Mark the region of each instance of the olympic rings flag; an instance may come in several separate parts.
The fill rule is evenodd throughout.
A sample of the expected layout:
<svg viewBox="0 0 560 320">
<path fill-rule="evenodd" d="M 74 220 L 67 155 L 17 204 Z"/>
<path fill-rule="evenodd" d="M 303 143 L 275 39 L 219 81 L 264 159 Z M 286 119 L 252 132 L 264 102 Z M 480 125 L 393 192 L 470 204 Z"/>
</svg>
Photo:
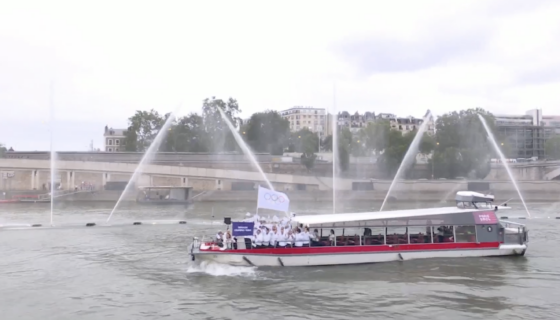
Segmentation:
<svg viewBox="0 0 560 320">
<path fill-rule="evenodd" d="M 259 186 L 258 193 L 258 200 L 257 207 L 260 208 L 273 210 L 287 212 L 289 211 L 289 199 L 286 194 L 279 192 L 270 190 Z"/>
</svg>

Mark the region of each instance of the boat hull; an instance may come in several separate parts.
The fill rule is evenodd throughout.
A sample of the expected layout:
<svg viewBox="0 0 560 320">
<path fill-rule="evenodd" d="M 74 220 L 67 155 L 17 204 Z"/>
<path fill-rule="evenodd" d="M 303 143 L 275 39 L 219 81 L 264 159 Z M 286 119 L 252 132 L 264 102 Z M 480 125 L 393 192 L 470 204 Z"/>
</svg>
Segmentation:
<svg viewBox="0 0 560 320">
<path fill-rule="evenodd" d="M 193 252 L 195 261 L 209 261 L 232 265 L 265 267 L 280 266 L 318 266 L 364 264 L 397 261 L 402 261 L 433 258 L 485 257 L 498 256 L 523 256 L 527 248 L 527 244 L 510 244 L 490 243 L 472 244 L 450 247 L 443 248 L 444 244 L 420 245 L 382 246 L 331 247 L 321 247 L 282 249 L 264 249 L 242 250 L 212 251 L 203 251 Z M 410 246 L 419 246 L 411 249 Z"/>
</svg>

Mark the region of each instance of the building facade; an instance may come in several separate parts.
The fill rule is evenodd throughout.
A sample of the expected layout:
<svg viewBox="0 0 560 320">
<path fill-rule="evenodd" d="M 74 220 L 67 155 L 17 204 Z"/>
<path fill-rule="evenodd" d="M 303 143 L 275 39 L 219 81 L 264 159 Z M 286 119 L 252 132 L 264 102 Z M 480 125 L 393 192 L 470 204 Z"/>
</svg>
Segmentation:
<svg viewBox="0 0 560 320">
<path fill-rule="evenodd" d="M 104 137 L 104 152 L 125 152 L 125 133 L 126 129 L 115 129 L 105 126 Z"/>
<path fill-rule="evenodd" d="M 372 112 L 366 112 L 363 114 L 356 112 L 353 115 L 346 111 L 338 112 L 338 127 L 342 129 L 347 128 L 353 133 L 357 133 L 361 129 L 367 127 L 368 123 L 376 121 L 376 115 Z"/>
<path fill-rule="evenodd" d="M 397 117 L 396 115 L 389 113 L 380 113 L 376 115 L 374 112 L 366 112 L 362 114 L 355 112 L 353 115 L 345 111 L 338 113 L 338 128 L 348 128 L 352 133 L 356 133 L 361 129 L 366 127 L 370 123 L 379 120 L 389 121 L 391 129 L 400 131 L 404 134 L 418 129 L 425 120 L 422 118 L 416 118 L 411 116 L 405 117 Z M 434 116 L 429 117 L 426 132 L 432 136 L 435 132 L 435 127 Z"/>
<path fill-rule="evenodd" d="M 506 144 L 506 157 L 517 159 L 537 158 L 542 159 L 546 159 L 545 148 L 545 144 L 547 140 L 556 135 L 560 135 L 560 116 L 543 116 L 541 108 L 527 111 L 524 115 L 495 115 L 495 124 L 500 136 L 499 139 L 504 139 L 500 143 Z"/>
<path fill-rule="evenodd" d="M 326 136 L 327 128 L 327 114 L 325 108 L 318 108 L 297 106 L 286 110 L 280 111 L 280 114 L 282 117 L 290 122 L 290 131 L 298 131 L 302 129 L 306 128 L 313 132 L 318 133 L 319 136 L 322 137 Z"/>
</svg>

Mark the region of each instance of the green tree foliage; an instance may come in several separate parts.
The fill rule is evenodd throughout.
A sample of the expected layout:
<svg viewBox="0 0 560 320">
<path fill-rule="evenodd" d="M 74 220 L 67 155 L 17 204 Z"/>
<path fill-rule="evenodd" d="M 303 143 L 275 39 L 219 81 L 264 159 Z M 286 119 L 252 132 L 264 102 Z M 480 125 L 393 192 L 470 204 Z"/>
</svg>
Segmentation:
<svg viewBox="0 0 560 320">
<path fill-rule="evenodd" d="M 390 125 L 389 121 L 385 120 L 373 122 L 368 123 L 367 127 L 361 129 L 358 133 L 359 140 L 365 145 L 365 149 L 368 154 L 372 152 L 378 155 L 388 146 L 390 131 Z"/>
<path fill-rule="evenodd" d="M 3 144 L 0 144 L 0 157 L 3 157 L 5 153 L 7 150 Z"/>
<path fill-rule="evenodd" d="M 145 152 L 153 141 L 157 134 L 164 124 L 167 116 L 161 116 L 157 111 L 153 110 L 147 111 L 136 111 L 135 115 L 129 118 L 129 126 L 125 133 L 125 144 L 126 142 L 125 150 L 132 151 Z"/>
<path fill-rule="evenodd" d="M 333 142 L 332 138 L 333 139 L 332 135 L 329 135 L 325 137 L 321 143 L 321 146 L 322 150 L 327 151 L 332 151 L 333 149 L 332 142 Z"/>
<path fill-rule="evenodd" d="M 560 136 L 555 136 L 546 141 L 545 146 L 545 154 L 547 158 L 552 159 L 560 159 Z"/>
<path fill-rule="evenodd" d="M 300 160 L 302 165 L 303 165 L 309 170 L 311 170 L 313 167 L 317 156 L 313 153 L 302 153 Z"/>
<path fill-rule="evenodd" d="M 489 140 L 486 132 L 478 116 L 479 113 L 484 117 L 491 131 L 495 134 L 494 118 L 492 114 L 482 109 L 478 108 L 448 113 L 438 118 L 436 122 L 436 132 L 434 153 L 432 158 L 435 178 L 454 178 L 459 176 L 464 177 L 483 179 L 490 172 L 490 158 L 496 156 L 494 149 Z"/>
<path fill-rule="evenodd" d="M 169 128 L 159 151 L 172 152 L 218 152 L 239 150 L 228 126 L 216 108 L 221 108 L 232 123 L 237 128 L 242 121 L 237 117 L 240 111 L 237 101 L 231 98 L 226 101 L 214 97 L 203 100 L 202 115 L 194 113 L 175 120 Z M 170 114 L 161 115 L 155 110 L 148 111 L 137 111 L 129 120 L 129 126 L 125 133 L 125 150 L 133 152 L 145 152 L 153 141 Z"/>
<path fill-rule="evenodd" d="M 347 128 L 338 131 L 338 166 L 341 171 L 347 171 L 349 167 L 350 163 L 350 154 L 352 151 L 353 141 L 353 137 L 351 131 Z"/>
<path fill-rule="evenodd" d="M 181 117 L 168 133 L 168 135 L 164 144 L 165 149 L 162 151 L 173 152 L 208 152 L 208 137 L 204 129 L 204 122 L 202 117 L 196 113 L 192 113 L 187 116 Z"/>
<path fill-rule="evenodd" d="M 294 146 L 294 151 L 298 152 L 311 154 L 312 153 L 318 152 L 319 143 L 319 139 L 317 134 L 311 131 L 306 128 L 304 128 L 296 132 L 291 133 L 290 138 L 290 144 Z"/>
<path fill-rule="evenodd" d="M 276 155 L 282 155 L 284 146 L 286 145 L 290 134 L 289 129 L 289 121 L 283 118 L 275 111 L 265 111 L 267 112 L 253 114 L 250 119 L 248 124 L 243 128 L 244 132 L 243 136 L 252 149 L 257 152 L 267 152 Z"/>
<path fill-rule="evenodd" d="M 209 136 L 209 151 L 215 152 L 230 151 L 238 150 L 237 144 L 226 122 L 223 120 L 218 108 L 222 109 L 226 116 L 233 125 L 234 127 L 238 128 L 242 122 L 238 115 L 241 111 L 236 100 L 230 97 L 227 101 L 213 97 L 204 99 L 202 109 L 202 116 L 206 132 Z"/>
<path fill-rule="evenodd" d="M 413 131 L 407 133 L 403 135 L 400 131 L 394 130 L 390 130 L 388 134 L 386 143 L 387 146 L 377 160 L 378 167 L 386 173 L 388 177 L 393 177 L 398 170 L 417 132 Z M 415 154 L 411 161 L 407 165 L 405 169 L 405 176 L 407 176 L 410 170 L 416 162 Z"/>
</svg>

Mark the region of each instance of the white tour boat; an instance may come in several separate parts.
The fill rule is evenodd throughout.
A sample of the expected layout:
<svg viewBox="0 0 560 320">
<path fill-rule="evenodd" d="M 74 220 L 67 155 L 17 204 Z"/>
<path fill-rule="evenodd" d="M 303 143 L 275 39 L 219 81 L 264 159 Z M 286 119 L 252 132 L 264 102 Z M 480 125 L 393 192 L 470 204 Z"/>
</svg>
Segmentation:
<svg viewBox="0 0 560 320">
<path fill-rule="evenodd" d="M 281 222 L 277 218 L 272 221 L 254 221 L 248 220 L 232 223 L 229 218 L 224 219 L 228 232 L 231 225 L 232 241 L 217 239 L 206 241 L 195 237 L 190 249 L 193 260 L 208 261 L 236 265 L 265 266 L 306 266 L 339 265 L 371 263 L 428 258 L 479 257 L 498 256 L 524 256 L 528 246 L 528 230 L 524 225 L 512 222 L 497 220 L 496 211 L 510 209 L 506 206 L 492 206 L 494 196 L 471 192 L 457 192 L 456 197 L 456 207 L 451 207 L 374 212 L 294 216 Z M 264 226 L 279 231 L 283 226 L 285 235 L 290 230 L 309 228 L 311 234 L 315 234 L 315 241 L 310 241 L 309 236 L 284 237 L 274 238 L 266 244 L 259 236 L 252 235 Z M 259 203 L 261 197 L 259 188 Z"/>
</svg>

